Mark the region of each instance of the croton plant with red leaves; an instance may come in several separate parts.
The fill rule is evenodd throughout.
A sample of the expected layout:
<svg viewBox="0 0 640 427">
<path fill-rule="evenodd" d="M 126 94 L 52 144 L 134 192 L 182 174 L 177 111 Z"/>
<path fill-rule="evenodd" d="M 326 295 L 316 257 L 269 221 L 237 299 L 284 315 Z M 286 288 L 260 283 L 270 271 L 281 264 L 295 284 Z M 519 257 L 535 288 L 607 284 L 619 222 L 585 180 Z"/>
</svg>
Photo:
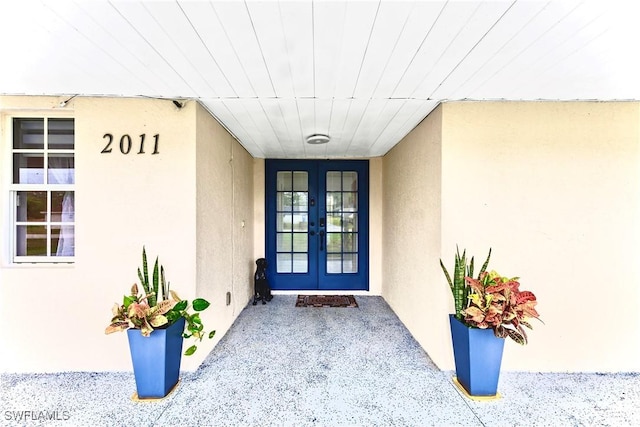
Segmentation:
<svg viewBox="0 0 640 427">
<path fill-rule="evenodd" d="M 527 343 L 527 336 L 524 327 L 532 329 L 531 324 L 527 321 L 532 318 L 540 319 L 535 307 L 537 303 L 536 295 L 529 291 L 520 291 L 519 277 L 509 278 L 500 276 L 496 271 L 480 273 L 478 280 L 470 276 L 465 277 L 465 283 L 469 290 L 468 297 L 468 305 L 462 312 L 465 324 L 482 329 L 492 328 L 496 336 L 503 338 L 510 337 L 516 342 L 523 345 Z"/>
</svg>

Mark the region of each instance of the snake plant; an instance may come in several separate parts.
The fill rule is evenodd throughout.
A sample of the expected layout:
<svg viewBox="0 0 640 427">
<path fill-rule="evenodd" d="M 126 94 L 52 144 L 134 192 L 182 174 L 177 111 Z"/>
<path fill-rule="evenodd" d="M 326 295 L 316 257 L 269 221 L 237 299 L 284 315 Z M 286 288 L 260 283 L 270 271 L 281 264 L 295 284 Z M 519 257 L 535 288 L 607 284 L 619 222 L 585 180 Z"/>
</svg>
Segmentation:
<svg viewBox="0 0 640 427">
<path fill-rule="evenodd" d="M 182 335 L 186 338 L 192 338 L 201 342 L 205 334 L 204 327 L 199 313 L 208 308 L 210 304 L 207 300 L 200 298 L 194 299 L 190 305 L 188 300 L 183 300 L 170 288 L 169 284 L 165 279 L 164 269 L 156 257 L 151 282 L 149 280 L 146 251 L 143 246 L 142 257 L 142 269 L 138 268 L 138 275 L 144 292 L 139 294 L 137 283 L 132 285 L 130 295 L 125 295 L 121 305 L 115 303 L 112 309 L 113 316 L 110 324 L 105 330 L 106 334 L 126 330 L 130 328 L 140 329 L 143 336 L 149 336 L 155 328 L 166 328 L 182 317 L 185 319 L 186 325 Z M 197 349 L 197 345 L 192 345 L 185 351 L 185 355 L 192 355 Z M 208 335 L 209 339 L 214 336 L 215 331 L 211 331 Z M 194 309 L 195 313 L 190 313 L 190 309 Z"/>
<path fill-rule="evenodd" d="M 473 277 L 474 269 L 474 256 L 470 260 L 467 266 L 466 248 L 461 256 L 456 245 L 455 263 L 453 273 L 453 280 L 440 258 L 440 264 L 448 282 L 454 299 L 455 317 L 464 322 L 464 314 L 463 312 L 469 303 L 468 299 L 470 288 L 466 283 L 465 277 Z M 479 280 L 480 275 L 486 271 L 491 255 L 491 249 L 489 249 L 489 253 L 478 275 Z"/>
</svg>

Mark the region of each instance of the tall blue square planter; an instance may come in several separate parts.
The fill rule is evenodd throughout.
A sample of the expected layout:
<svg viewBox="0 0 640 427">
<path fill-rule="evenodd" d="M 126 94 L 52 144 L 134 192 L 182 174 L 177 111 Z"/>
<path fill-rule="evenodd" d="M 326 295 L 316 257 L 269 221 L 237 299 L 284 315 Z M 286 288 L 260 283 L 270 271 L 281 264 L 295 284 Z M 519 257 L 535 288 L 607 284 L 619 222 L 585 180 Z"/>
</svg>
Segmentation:
<svg viewBox="0 0 640 427">
<path fill-rule="evenodd" d="M 182 334 L 184 330 L 185 318 L 181 318 L 166 329 L 155 329 L 148 337 L 144 337 L 138 329 L 127 329 L 130 351 L 132 360 L 138 398 L 161 398 L 166 396 L 178 382 L 180 369 L 183 339 Z"/>
<path fill-rule="evenodd" d="M 496 337 L 492 329 L 481 329 L 469 327 L 450 314 L 450 321 L 457 380 L 470 396 L 496 396 L 501 364 L 505 339 Z"/>
</svg>

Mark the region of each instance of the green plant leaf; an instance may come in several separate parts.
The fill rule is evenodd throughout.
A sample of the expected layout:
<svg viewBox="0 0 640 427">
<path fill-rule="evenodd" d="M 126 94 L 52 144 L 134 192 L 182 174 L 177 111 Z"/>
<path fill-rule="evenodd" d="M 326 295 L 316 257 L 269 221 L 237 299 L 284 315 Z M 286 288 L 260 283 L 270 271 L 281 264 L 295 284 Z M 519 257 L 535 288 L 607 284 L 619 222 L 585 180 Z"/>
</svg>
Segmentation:
<svg viewBox="0 0 640 427">
<path fill-rule="evenodd" d="M 184 354 L 187 356 L 194 354 L 197 349 L 197 346 L 195 345 L 193 345 L 187 349 Z"/>
<path fill-rule="evenodd" d="M 210 303 L 206 300 L 201 298 L 197 298 L 193 300 L 193 309 L 196 311 L 202 311 L 209 307 Z"/>
<path fill-rule="evenodd" d="M 482 267 L 479 273 L 478 278 L 479 279 L 480 277 L 486 270 L 487 269 L 491 254 L 491 249 L 490 247 L 489 252 L 487 258 Z"/>
<path fill-rule="evenodd" d="M 143 245 L 143 251 L 142 255 L 143 259 L 143 274 L 141 279 L 142 283 L 142 285 L 146 293 L 150 293 L 151 291 L 149 287 L 148 270 L 147 261 L 146 250 L 146 249 Z"/>
<path fill-rule="evenodd" d="M 145 284 L 145 283 L 143 275 L 139 267 L 137 270 L 139 279 L 141 284 L 146 291 Z"/>
<path fill-rule="evenodd" d="M 155 306 L 157 302 L 157 297 L 159 289 L 159 261 L 157 256 L 154 265 L 152 276 L 152 287 L 154 295 L 153 300 L 152 299 L 153 304 L 150 303 L 151 306 Z"/>
<path fill-rule="evenodd" d="M 170 323 L 172 323 L 179 319 L 181 316 L 180 312 L 176 311 L 173 309 L 164 314 L 166 318 L 167 318 Z"/>
<path fill-rule="evenodd" d="M 464 250 L 461 258 L 457 250 L 456 257 L 455 267 L 453 283 L 454 281 L 454 304 L 457 319 L 462 319 L 462 312 L 467 302 L 466 299 L 465 285 L 466 259 L 466 250 Z"/>
<path fill-rule="evenodd" d="M 208 335 L 209 339 L 212 339 L 214 336 L 216 332 L 215 330 L 213 331 L 211 331 Z"/>
<path fill-rule="evenodd" d="M 167 300 L 169 295 L 168 291 L 168 287 L 165 279 L 165 275 L 163 266 L 160 266 L 160 279 L 162 292 L 162 296 L 163 300 Z"/>
<path fill-rule="evenodd" d="M 451 290 L 453 293 L 453 283 L 449 274 L 441 259 L 440 260 L 440 264 L 442 269 L 444 273 Z"/>
<path fill-rule="evenodd" d="M 128 308 L 130 304 L 137 301 L 137 297 L 128 296 L 124 296 L 123 300 L 123 304 L 126 310 Z"/>
<path fill-rule="evenodd" d="M 176 303 L 176 304 L 173 309 L 173 310 L 178 311 L 182 311 L 186 309 L 188 304 L 188 302 L 187 300 L 183 300 Z"/>
</svg>

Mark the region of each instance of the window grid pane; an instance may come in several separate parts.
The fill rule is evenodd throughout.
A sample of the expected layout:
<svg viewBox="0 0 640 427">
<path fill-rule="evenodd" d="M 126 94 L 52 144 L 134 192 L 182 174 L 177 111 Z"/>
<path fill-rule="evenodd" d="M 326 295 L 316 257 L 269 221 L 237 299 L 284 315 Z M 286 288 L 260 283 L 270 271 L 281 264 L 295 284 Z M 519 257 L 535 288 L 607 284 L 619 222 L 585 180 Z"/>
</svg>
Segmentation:
<svg viewBox="0 0 640 427">
<path fill-rule="evenodd" d="M 16 214 L 13 227 L 15 240 L 14 254 L 16 263 L 22 261 L 22 257 L 28 258 L 28 262 L 54 261 L 54 257 L 73 257 L 75 250 L 75 209 L 73 185 L 75 181 L 74 146 L 74 119 L 66 118 L 13 118 L 13 185 L 12 191 Z M 58 260 L 65 262 L 69 260 Z"/>
<path fill-rule="evenodd" d="M 48 149 L 74 149 L 74 119 L 69 119 L 51 118 L 47 120 L 48 134 L 47 143 Z"/>
<path fill-rule="evenodd" d="M 358 273 L 358 207 L 357 203 L 358 177 L 356 171 L 329 171 L 326 175 L 326 213 L 327 221 L 326 248 L 327 252 L 326 267 L 327 273 L 332 274 Z"/>
<path fill-rule="evenodd" d="M 14 153 L 13 160 L 13 184 L 44 184 L 44 164 L 45 158 L 43 153 Z"/>
<path fill-rule="evenodd" d="M 277 256 L 276 273 L 308 273 L 308 217 L 309 213 L 308 198 L 308 173 L 304 171 L 278 171 L 276 179 L 276 248 Z"/>
</svg>

